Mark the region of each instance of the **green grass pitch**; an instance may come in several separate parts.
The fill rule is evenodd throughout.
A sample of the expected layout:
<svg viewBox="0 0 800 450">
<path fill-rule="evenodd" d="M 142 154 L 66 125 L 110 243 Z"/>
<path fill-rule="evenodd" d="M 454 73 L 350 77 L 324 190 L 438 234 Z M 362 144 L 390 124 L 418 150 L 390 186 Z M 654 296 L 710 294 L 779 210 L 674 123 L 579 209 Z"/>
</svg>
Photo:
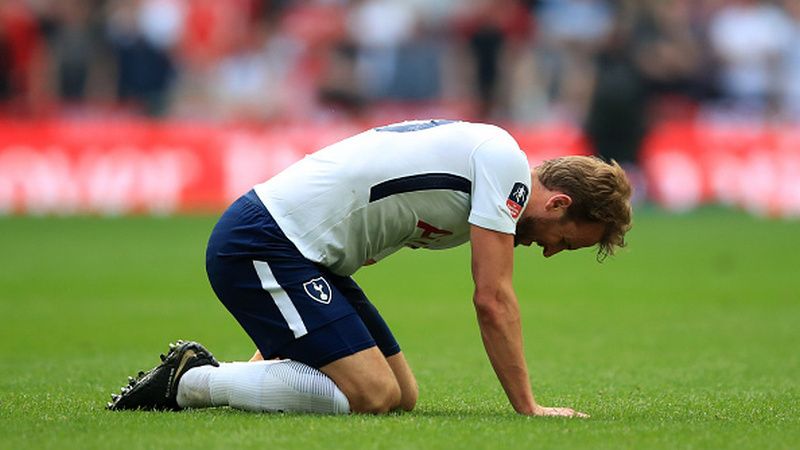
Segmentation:
<svg viewBox="0 0 800 450">
<path fill-rule="evenodd" d="M 223 360 L 248 359 L 253 345 L 215 298 L 204 275 L 204 248 L 214 217 L 143 218 L 0 218 L 0 449 L 51 448 L 239 448 L 304 449 L 331 448 L 486 449 L 572 448 L 600 449 L 753 448 L 800 449 L 800 222 L 761 220 L 731 211 L 713 209 L 686 215 L 669 215 L 647 209 L 637 215 L 628 250 L 599 265 L 589 249 L 544 260 L 535 249 L 517 249 L 515 280 L 521 304 L 527 353 L 534 389 L 540 404 L 572 406 L 593 415 L 589 420 L 526 418 L 513 414 L 482 349 L 472 307 L 468 246 L 444 252 L 406 250 L 359 273 L 356 278 L 392 326 L 420 382 L 420 401 L 415 412 L 385 416 L 322 416 L 244 413 L 228 409 L 186 411 L 179 413 L 109 412 L 103 409 L 110 393 L 120 387 L 128 375 L 155 365 L 168 342 L 181 338 L 197 339 Z"/>
</svg>

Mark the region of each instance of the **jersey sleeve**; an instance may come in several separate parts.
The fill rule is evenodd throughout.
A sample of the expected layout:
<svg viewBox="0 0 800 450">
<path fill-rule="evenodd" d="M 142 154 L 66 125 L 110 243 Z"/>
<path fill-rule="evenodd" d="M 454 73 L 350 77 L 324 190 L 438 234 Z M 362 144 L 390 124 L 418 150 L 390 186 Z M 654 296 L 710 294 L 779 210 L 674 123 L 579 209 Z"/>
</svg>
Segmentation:
<svg viewBox="0 0 800 450">
<path fill-rule="evenodd" d="M 531 182 L 530 168 L 526 156 L 512 137 L 505 132 L 482 143 L 473 151 L 470 162 L 473 178 L 469 223 L 484 228 L 504 233 L 515 234 L 517 220 L 527 204 L 529 197 Z"/>
</svg>

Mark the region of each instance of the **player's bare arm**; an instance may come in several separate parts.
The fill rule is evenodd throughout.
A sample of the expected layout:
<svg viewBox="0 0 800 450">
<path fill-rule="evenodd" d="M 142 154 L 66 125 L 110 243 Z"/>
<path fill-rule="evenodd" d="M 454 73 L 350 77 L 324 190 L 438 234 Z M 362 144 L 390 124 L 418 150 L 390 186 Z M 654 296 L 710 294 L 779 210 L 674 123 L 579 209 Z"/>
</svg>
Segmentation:
<svg viewBox="0 0 800 450">
<path fill-rule="evenodd" d="M 472 260 L 472 269 L 475 288 L 473 299 L 483 342 L 490 361 L 515 411 L 522 414 L 535 415 L 587 416 L 568 408 L 546 408 L 537 404 L 532 391 L 526 362 L 524 356 L 519 305 L 512 285 L 513 261 L 513 235 L 489 230 L 472 225 L 471 230 Z"/>
</svg>

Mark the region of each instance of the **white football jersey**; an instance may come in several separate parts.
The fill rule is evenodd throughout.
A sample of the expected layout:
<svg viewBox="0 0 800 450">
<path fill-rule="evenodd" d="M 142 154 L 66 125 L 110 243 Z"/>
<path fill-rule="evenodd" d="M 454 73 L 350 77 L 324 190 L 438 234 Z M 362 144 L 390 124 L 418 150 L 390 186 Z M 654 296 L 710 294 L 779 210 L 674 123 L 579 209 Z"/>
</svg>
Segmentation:
<svg viewBox="0 0 800 450">
<path fill-rule="evenodd" d="M 515 233 L 517 219 L 527 203 L 531 184 L 530 170 L 526 156 L 507 132 L 493 125 L 462 122 L 431 120 L 405 122 L 369 130 L 326 147 L 300 160 L 266 182 L 255 186 L 255 191 L 283 231 L 305 257 L 324 266 L 339 275 L 351 275 L 361 266 L 372 263 L 404 247 L 442 249 L 459 245 L 469 240 L 470 224 L 509 234 Z"/>
</svg>

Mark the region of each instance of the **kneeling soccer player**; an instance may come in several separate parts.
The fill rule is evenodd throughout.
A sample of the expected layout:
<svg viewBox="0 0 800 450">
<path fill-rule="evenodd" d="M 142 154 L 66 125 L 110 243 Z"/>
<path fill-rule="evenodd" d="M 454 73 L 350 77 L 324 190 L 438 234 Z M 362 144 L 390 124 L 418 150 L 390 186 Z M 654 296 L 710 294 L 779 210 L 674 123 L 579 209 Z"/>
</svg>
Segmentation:
<svg viewBox="0 0 800 450">
<path fill-rule="evenodd" d="M 416 380 L 387 324 L 351 277 L 361 266 L 372 264 L 402 248 L 445 249 L 470 241 L 472 249 L 473 300 L 486 353 L 515 411 L 525 415 L 585 416 L 569 408 L 542 407 L 534 399 L 524 356 L 519 307 L 512 283 L 513 247 L 537 243 L 545 257 L 569 250 L 598 245 L 598 258 L 612 253 L 623 241 L 631 222 L 630 185 L 622 168 L 593 157 L 572 156 L 550 160 L 532 169 L 515 140 L 503 129 L 487 124 L 433 120 L 407 122 L 372 129 L 324 148 L 298 162 L 239 198 L 222 216 L 211 234 L 206 255 L 207 273 L 215 293 L 255 343 L 258 350 L 250 362 L 220 363 L 199 343 L 178 341 L 155 369 L 134 379 L 109 404 L 110 409 L 173 409 L 227 406 L 252 411 L 295 411 L 329 413 L 375 413 L 414 408 L 418 394 Z"/>
</svg>

